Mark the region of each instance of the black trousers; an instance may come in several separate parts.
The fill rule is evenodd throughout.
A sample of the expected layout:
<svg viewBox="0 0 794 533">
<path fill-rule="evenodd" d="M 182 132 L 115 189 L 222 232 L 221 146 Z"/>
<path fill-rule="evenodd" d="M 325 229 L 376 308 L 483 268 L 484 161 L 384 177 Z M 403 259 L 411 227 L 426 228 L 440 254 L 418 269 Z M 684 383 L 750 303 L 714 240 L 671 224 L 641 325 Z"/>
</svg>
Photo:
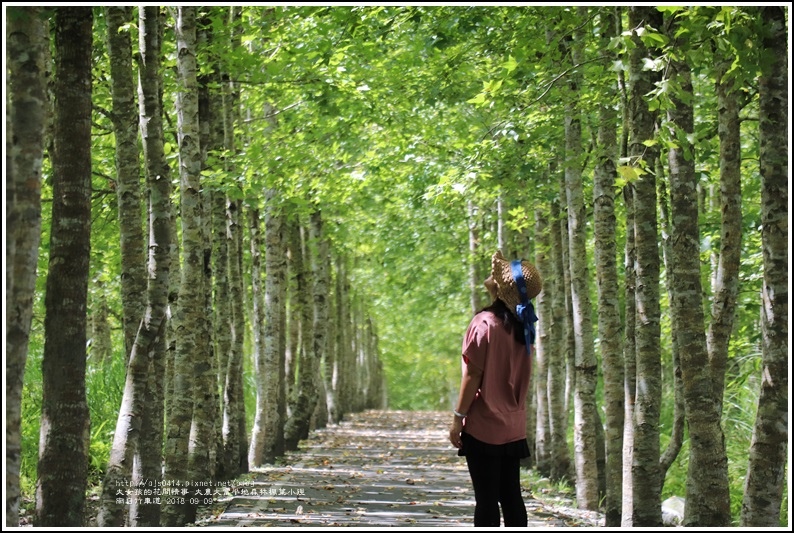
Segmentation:
<svg viewBox="0 0 794 533">
<path fill-rule="evenodd" d="M 496 456 L 475 453 L 466 455 L 467 464 L 474 488 L 476 505 L 475 504 L 474 527 L 500 527 L 500 505 L 505 527 L 525 527 L 527 523 L 527 513 L 520 486 L 520 459 L 516 457 Z"/>
</svg>

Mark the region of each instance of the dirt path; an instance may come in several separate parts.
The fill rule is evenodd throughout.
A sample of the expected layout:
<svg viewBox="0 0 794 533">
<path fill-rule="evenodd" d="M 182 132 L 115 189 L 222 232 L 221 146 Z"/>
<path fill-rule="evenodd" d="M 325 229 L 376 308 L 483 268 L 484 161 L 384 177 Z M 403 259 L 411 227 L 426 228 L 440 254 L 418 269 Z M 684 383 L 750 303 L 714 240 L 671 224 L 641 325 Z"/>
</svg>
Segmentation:
<svg viewBox="0 0 794 533">
<path fill-rule="evenodd" d="M 471 527 L 474 507 L 473 493 L 464 458 L 458 457 L 446 438 L 449 415 L 445 412 L 366 411 L 352 416 L 341 424 L 313 432 L 296 452 L 289 453 L 280 465 L 268 465 L 255 470 L 231 487 L 232 495 L 218 499 L 212 507 L 215 514 L 198 522 L 198 526 L 244 526 L 267 527 L 301 526 L 330 527 L 336 526 Z M 548 507 L 533 498 L 525 487 L 525 493 L 530 527 L 592 525 Z"/>
</svg>

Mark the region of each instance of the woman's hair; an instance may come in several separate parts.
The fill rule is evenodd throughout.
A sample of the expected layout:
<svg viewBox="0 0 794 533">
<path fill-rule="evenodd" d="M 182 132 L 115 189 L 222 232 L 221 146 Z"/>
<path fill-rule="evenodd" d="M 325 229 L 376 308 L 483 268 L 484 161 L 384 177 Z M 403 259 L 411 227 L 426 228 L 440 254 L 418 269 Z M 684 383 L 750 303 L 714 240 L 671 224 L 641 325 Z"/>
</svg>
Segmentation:
<svg viewBox="0 0 794 533">
<path fill-rule="evenodd" d="M 520 344 L 526 346 L 526 341 L 524 333 L 523 323 L 510 311 L 505 303 L 500 299 L 496 299 L 493 303 L 485 307 L 480 311 L 489 311 L 498 317 L 501 321 L 508 333 L 512 333 L 515 341 Z"/>
</svg>

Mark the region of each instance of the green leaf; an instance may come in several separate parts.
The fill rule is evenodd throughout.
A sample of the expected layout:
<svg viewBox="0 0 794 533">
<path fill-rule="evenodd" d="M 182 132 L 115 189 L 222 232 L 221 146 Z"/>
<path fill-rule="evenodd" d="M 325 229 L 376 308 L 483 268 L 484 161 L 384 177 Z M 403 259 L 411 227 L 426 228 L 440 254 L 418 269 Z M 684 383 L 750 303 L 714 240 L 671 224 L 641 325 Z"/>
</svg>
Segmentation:
<svg viewBox="0 0 794 533">
<path fill-rule="evenodd" d="M 643 40 L 646 44 L 651 46 L 655 45 L 664 46 L 668 44 L 669 40 L 666 36 L 660 33 L 651 31 L 646 31 L 644 35 Z"/>
<path fill-rule="evenodd" d="M 647 58 L 643 58 L 643 70 L 650 70 L 656 72 L 661 71 L 664 67 L 664 59 L 660 58 L 653 59 L 645 57 Z"/>
<path fill-rule="evenodd" d="M 516 69 L 518 64 L 515 59 L 511 54 L 508 58 L 508 61 L 503 64 L 502 67 L 506 69 L 508 74 L 509 74 L 514 70 Z"/>
<path fill-rule="evenodd" d="M 137 31 L 137 25 L 133 23 L 129 22 L 126 23 L 121 25 L 118 29 L 118 33 L 127 32 Z"/>
<path fill-rule="evenodd" d="M 494 94 L 498 91 L 502 84 L 502 80 L 493 80 L 484 85 L 484 92 Z"/>
<path fill-rule="evenodd" d="M 467 103 L 470 103 L 476 105 L 483 105 L 486 101 L 486 97 L 485 93 L 479 93 L 478 95 L 471 99 L 467 100 Z"/>
<path fill-rule="evenodd" d="M 267 72 L 270 76 L 274 76 L 278 74 L 282 69 L 282 64 L 277 61 L 271 61 L 267 62 L 265 67 Z"/>
<path fill-rule="evenodd" d="M 616 167 L 617 171 L 623 179 L 623 183 L 630 183 L 638 180 L 642 175 L 647 173 L 643 168 L 626 165 Z"/>
</svg>

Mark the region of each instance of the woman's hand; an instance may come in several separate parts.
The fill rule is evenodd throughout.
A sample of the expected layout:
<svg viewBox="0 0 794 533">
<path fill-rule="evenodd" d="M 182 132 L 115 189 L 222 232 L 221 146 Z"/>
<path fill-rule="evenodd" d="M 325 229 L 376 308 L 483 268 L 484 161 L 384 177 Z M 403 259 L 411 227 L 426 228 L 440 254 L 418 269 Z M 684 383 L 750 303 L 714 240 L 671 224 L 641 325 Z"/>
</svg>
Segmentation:
<svg viewBox="0 0 794 533">
<path fill-rule="evenodd" d="M 461 448 L 462 444 L 461 438 L 462 426 L 462 420 L 459 416 L 454 416 L 454 419 L 450 427 L 449 434 L 449 439 L 453 446 L 457 448 Z"/>
</svg>

